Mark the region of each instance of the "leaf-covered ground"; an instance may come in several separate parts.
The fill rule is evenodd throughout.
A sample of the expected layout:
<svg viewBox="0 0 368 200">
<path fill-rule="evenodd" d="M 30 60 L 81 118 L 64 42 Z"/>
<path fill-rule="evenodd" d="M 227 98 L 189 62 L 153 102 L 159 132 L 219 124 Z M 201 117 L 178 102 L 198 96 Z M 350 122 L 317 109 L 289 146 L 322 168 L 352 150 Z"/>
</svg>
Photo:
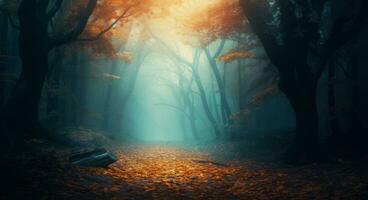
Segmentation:
<svg viewBox="0 0 368 200">
<path fill-rule="evenodd" d="M 368 181 L 363 174 L 365 170 L 357 168 L 352 168 L 342 165 L 312 165 L 301 167 L 291 167 L 246 161 L 234 161 L 222 162 L 212 161 L 211 156 L 203 153 L 171 147 L 159 146 L 135 146 L 122 150 L 116 151 L 120 161 L 105 169 L 80 168 L 81 174 L 101 178 L 98 180 L 89 182 L 88 188 L 105 194 L 108 199 L 368 199 Z"/>
<path fill-rule="evenodd" d="M 113 150 L 120 160 L 107 168 L 72 167 L 57 156 L 53 157 L 52 152 L 41 156 L 37 154 L 23 156 L 24 165 L 21 167 L 13 162 L 11 168 L 16 171 L 24 173 L 19 180 L 12 180 L 28 184 L 8 189 L 8 194 L 1 195 L 0 199 L 15 199 L 25 197 L 36 199 L 158 199 L 281 199 L 368 199 L 368 175 L 367 165 L 359 163 L 318 164 L 298 167 L 292 166 L 287 166 L 273 162 L 265 162 L 246 160 L 215 160 L 213 155 L 205 151 L 192 150 L 164 145 L 126 145 Z M 24 166 L 29 166 L 31 170 L 27 173 L 24 172 Z M 228 150 L 225 148 L 219 148 L 219 152 Z"/>
</svg>

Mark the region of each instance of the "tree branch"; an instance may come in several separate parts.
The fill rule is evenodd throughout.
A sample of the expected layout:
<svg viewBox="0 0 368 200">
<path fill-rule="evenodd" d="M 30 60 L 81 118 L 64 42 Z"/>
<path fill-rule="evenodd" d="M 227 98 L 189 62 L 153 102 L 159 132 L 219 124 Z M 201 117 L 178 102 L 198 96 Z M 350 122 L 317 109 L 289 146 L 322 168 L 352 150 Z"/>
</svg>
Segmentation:
<svg viewBox="0 0 368 200">
<path fill-rule="evenodd" d="M 136 5 L 132 5 L 132 6 L 128 8 L 124 11 L 122 15 L 120 15 L 117 19 L 116 18 L 112 24 L 111 24 L 106 28 L 99 33 L 95 36 L 91 38 L 78 38 L 77 41 L 94 41 L 99 39 L 100 38 L 106 33 L 114 27 L 121 19 L 126 18 L 132 15 L 126 15 L 130 9 L 134 7 Z"/>
<path fill-rule="evenodd" d="M 331 33 L 326 42 L 322 54 L 323 57 L 322 64 L 325 64 L 338 49 L 343 46 L 354 37 L 366 26 L 363 25 L 367 24 L 368 15 L 367 11 L 368 7 L 368 0 L 360 0 L 356 5 L 358 11 L 355 17 L 353 17 L 353 22 L 350 29 L 346 30 L 345 26 L 351 19 L 351 17 L 347 17 L 343 15 L 336 19 L 331 30 Z"/>
<path fill-rule="evenodd" d="M 213 59 L 216 59 L 221 53 L 223 49 L 226 42 L 226 40 L 224 39 L 222 39 L 220 44 L 216 52 L 213 57 Z"/>
<path fill-rule="evenodd" d="M 270 6 L 266 0 L 240 0 L 240 4 L 253 30 L 256 34 L 260 40 L 268 56 L 275 66 L 279 67 L 285 64 L 280 62 L 280 57 L 285 57 L 285 53 L 283 53 L 283 49 L 281 47 L 277 42 L 276 38 L 273 34 L 274 31 L 271 29 L 271 25 L 273 18 Z"/>
<path fill-rule="evenodd" d="M 173 57 L 178 60 L 182 62 L 186 65 L 190 67 L 192 67 L 192 63 L 191 63 L 175 53 L 173 52 L 175 51 L 164 42 L 156 36 L 150 31 L 151 34 L 153 38 L 166 48 Z"/>
<path fill-rule="evenodd" d="M 46 13 L 46 17 L 48 21 L 52 19 L 61 7 L 61 6 L 63 2 L 63 0 L 56 0 L 56 1 L 53 7 Z"/>
<path fill-rule="evenodd" d="M 81 18 L 78 23 L 77 25 L 72 31 L 61 37 L 56 39 L 50 39 L 50 43 L 49 48 L 51 49 L 58 46 L 72 42 L 77 39 L 77 38 L 84 30 L 86 25 L 87 25 L 89 17 L 90 17 L 94 10 L 97 4 L 97 1 L 99 0 L 89 0 L 89 1 L 86 7 L 82 12 Z"/>
</svg>

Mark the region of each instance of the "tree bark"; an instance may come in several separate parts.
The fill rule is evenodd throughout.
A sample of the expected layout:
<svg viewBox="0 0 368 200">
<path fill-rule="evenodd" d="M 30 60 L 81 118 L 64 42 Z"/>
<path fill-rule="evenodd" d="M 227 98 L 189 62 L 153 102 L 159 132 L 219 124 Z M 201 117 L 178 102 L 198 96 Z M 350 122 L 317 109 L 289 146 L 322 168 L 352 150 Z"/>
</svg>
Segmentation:
<svg viewBox="0 0 368 200">
<path fill-rule="evenodd" d="M 319 137 L 318 133 L 319 127 L 318 113 L 316 103 L 316 93 L 317 83 L 315 83 L 308 85 L 304 87 L 298 88 L 297 94 L 291 94 L 288 92 L 285 93 L 289 98 L 290 103 L 292 104 L 295 111 L 296 119 L 296 132 L 293 144 L 291 146 L 286 153 L 286 161 L 297 164 L 307 163 L 313 161 L 317 161 L 321 159 L 322 155 L 321 155 L 318 137 Z"/>
<path fill-rule="evenodd" d="M 1 28 L 0 35 L 0 73 L 6 72 L 5 71 L 7 67 L 8 60 L 6 56 L 7 56 L 7 45 L 8 25 L 8 20 L 6 15 L 2 12 L 0 12 L 0 30 Z M 6 84 L 2 79 L 0 82 L 0 110 L 1 112 L 2 110 L 5 102 L 6 94 Z M 2 113 L 0 112 L 0 116 Z"/>
<path fill-rule="evenodd" d="M 280 3 L 282 11 L 281 16 L 281 24 L 284 37 L 284 44 L 280 45 L 272 33 L 269 24 L 273 19 L 268 1 L 254 1 L 242 0 L 241 4 L 250 23 L 253 29 L 261 41 L 269 58 L 279 71 L 280 79 L 279 88 L 287 97 L 295 112 L 296 120 L 296 131 L 294 141 L 285 154 L 286 161 L 294 163 L 305 163 L 319 161 L 321 157 L 318 135 L 319 123 L 316 102 L 316 89 L 320 74 L 310 71 L 315 68 L 308 65 L 309 41 L 313 37 L 308 31 L 304 37 L 297 36 L 293 30 L 298 22 L 295 18 L 293 10 L 287 2 Z"/>
<path fill-rule="evenodd" d="M 61 64 L 62 54 L 61 49 L 56 49 L 54 54 L 54 58 L 52 62 L 48 65 L 50 65 L 50 69 L 48 75 L 47 81 L 47 85 L 49 86 L 46 91 L 46 102 L 47 100 L 46 109 L 46 115 L 49 116 L 56 115 L 57 116 L 57 120 L 60 120 L 60 115 L 57 115 L 60 112 L 59 111 L 59 102 L 60 98 L 55 92 L 60 89 L 60 81 L 62 72 L 61 71 Z M 56 118 L 52 118 L 55 119 L 56 121 Z"/>
<path fill-rule="evenodd" d="M 29 1 L 22 1 L 19 10 L 19 21 L 20 25 L 19 36 L 19 53 L 22 63 L 22 71 L 13 93 L 9 102 L 7 114 L 7 129 L 12 130 L 21 137 L 34 137 L 41 131 L 37 121 L 38 117 L 38 107 L 43 85 L 48 69 L 48 42 L 47 23 L 40 23 L 36 13 L 37 9 L 35 0 L 31 0 Z"/>
<path fill-rule="evenodd" d="M 352 91 L 352 132 L 356 134 L 359 134 L 359 132 L 362 132 L 363 128 L 360 120 L 359 113 L 360 98 L 359 97 L 359 86 L 358 84 L 359 80 L 359 76 L 358 61 L 356 56 L 353 56 L 352 64 L 351 69 L 352 67 L 352 79 L 354 82 L 354 83 Z"/>
<path fill-rule="evenodd" d="M 19 53 L 22 63 L 22 70 L 19 79 L 11 96 L 7 107 L 4 127 L 5 131 L 13 144 L 18 142 L 22 142 L 27 138 L 32 138 L 37 137 L 45 133 L 38 122 L 38 108 L 43 86 L 48 70 L 48 56 L 50 50 L 56 47 L 75 40 L 82 32 L 88 21 L 89 17 L 97 4 L 97 0 L 89 0 L 85 9 L 78 22 L 76 27 L 70 32 L 61 36 L 57 39 L 50 39 L 48 32 L 48 26 L 50 21 L 59 9 L 61 5 L 62 1 L 57 1 L 52 9 L 48 9 L 50 1 L 25 0 L 21 0 L 18 11 L 19 25 Z"/>
<path fill-rule="evenodd" d="M 336 78 L 336 69 L 334 64 L 335 63 L 331 61 L 328 65 L 328 101 L 329 115 L 330 121 L 331 133 L 333 137 L 336 141 L 338 141 L 340 136 L 338 119 L 336 109 L 335 85 L 334 81 Z"/>
</svg>

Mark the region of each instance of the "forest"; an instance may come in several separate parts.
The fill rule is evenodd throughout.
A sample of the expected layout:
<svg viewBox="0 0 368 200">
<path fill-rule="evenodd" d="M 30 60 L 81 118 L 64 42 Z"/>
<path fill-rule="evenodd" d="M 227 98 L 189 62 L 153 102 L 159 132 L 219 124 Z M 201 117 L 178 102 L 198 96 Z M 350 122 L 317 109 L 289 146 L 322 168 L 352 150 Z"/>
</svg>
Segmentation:
<svg viewBox="0 0 368 200">
<path fill-rule="evenodd" d="M 0 0 L 0 199 L 140 199 L 170 199 L 269 200 L 303 199 L 368 200 L 368 55 L 368 0 L 88 0 Z"/>
</svg>

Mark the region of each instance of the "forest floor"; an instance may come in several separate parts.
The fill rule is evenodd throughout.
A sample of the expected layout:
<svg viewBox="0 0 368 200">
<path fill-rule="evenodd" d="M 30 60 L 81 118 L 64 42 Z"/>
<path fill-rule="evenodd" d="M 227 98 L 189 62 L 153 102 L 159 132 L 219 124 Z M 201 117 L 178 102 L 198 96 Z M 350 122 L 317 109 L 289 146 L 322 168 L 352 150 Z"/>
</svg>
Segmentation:
<svg viewBox="0 0 368 200">
<path fill-rule="evenodd" d="M 344 200 L 355 199 L 368 199 L 368 164 L 343 161 L 335 163 L 314 164 L 303 166 L 290 166 L 279 163 L 275 160 L 263 159 L 241 158 L 217 156 L 231 152 L 234 144 L 230 143 L 198 145 L 194 148 L 189 148 L 164 144 L 137 144 L 109 145 L 109 149 L 117 155 L 118 161 L 106 168 L 95 168 L 71 166 L 64 157 L 71 153 L 71 149 L 58 147 L 50 148 L 48 144 L 43 143 L 38 150 L 31 150 L 13 157 L 8 157 L 8 163 L 5 169 L 9 179 L 1 179 L 6 182 L 0 195 L 0 199 L 132 199 L 136 200 L 151 199 L 227 199 L 231 200 L 242 199 L 340 199 Z"/>
</svg>

